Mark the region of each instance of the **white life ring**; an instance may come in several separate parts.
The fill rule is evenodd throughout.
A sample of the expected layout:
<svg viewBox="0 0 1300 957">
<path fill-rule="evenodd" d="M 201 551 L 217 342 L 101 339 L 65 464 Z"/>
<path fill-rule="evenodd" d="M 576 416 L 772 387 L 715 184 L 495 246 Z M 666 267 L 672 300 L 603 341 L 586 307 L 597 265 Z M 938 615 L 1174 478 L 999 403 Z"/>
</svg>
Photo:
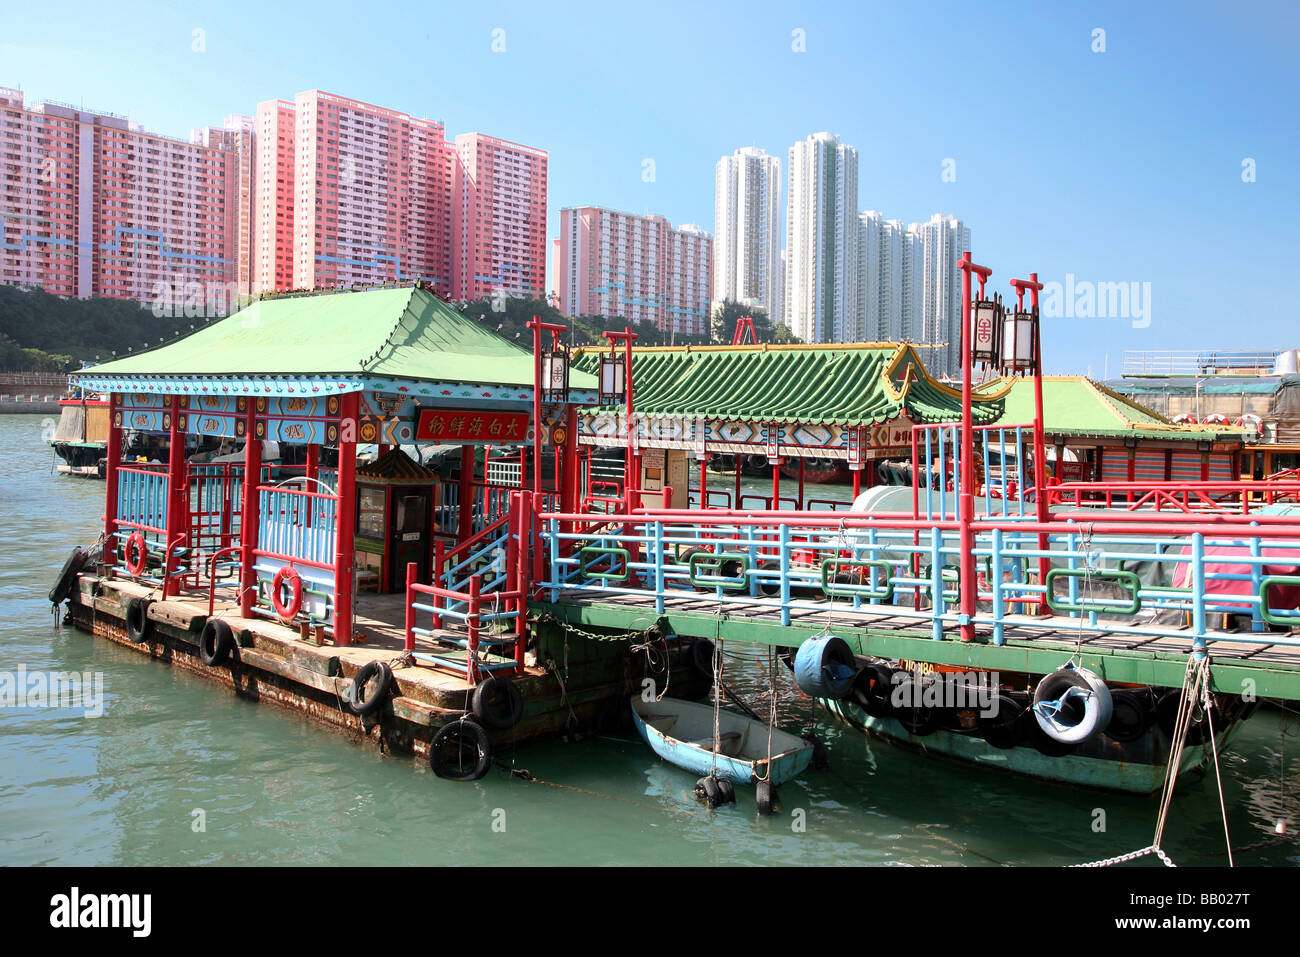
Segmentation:
<svg viewBox="0 0 1300 957">
<path fill-rule="evenodd" d="M 1215 413 L 1208 416 L 1204 419 L 1204 424 L 1224 425 L 1228 424 L 1228 418 L 1224 415 Z"/>
<path fill-rule="evenodd" d="M 1172 418 L 1171 422 L 1174 424 L 1198 424 L 1196 417 L 1188 413 L 1184 413 Z"/>
<path fill-rule="evenodd" d="M 1113 704 L 1110 692 L 1104 682 L 1092 672 L 1068 664 L 1060 669 L 1043 677 L 1035 688 L 1032 711 L 1042 731 L 1056 741 L 1067 744 L 1080 743 L 1104 732 L 1112 716 Z"/>
<path fill-rule="evenodd" d="M 1262 425 L 1262 420 L 1258 415 L 1251 413 L 1242 414 L 1233 424 L 1237 427 L 1252 428 L 1257 431 L 1261 429 Z"/>
</svg>

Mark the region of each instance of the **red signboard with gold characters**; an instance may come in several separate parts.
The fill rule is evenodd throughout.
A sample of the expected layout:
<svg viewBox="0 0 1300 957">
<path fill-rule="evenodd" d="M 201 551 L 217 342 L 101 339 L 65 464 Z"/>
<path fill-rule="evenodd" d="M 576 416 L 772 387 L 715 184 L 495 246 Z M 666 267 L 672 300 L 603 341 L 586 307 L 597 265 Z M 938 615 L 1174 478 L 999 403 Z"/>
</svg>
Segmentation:
<svg viewBox="0 0 1300 957">
<path fill-rule="evenodd" d="M 477 410 L 438 408 L 424 408 L 419 411 L 415 440 L 446 444 L 497 443 L 520 443 L 527 440 L 530 415 L 526 412 L 488 412 Z"/>
</svg>

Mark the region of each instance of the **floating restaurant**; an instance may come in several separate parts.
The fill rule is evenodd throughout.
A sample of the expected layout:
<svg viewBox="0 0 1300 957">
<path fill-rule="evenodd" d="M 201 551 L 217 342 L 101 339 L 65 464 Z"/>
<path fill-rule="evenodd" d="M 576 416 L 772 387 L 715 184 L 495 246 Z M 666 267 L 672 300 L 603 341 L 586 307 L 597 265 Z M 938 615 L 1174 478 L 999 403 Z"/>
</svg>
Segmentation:
<svg viewBox="0 0 1300 957">
<path fill-rule="evenodd" d="M 82 371 L 79 384 L 110 397 L 105 526 L 100 542 L 74 553 L 51 593 L 76 626 L 429 760 L 442 777 L 481 778 L 506 745 L 628 719 L 661 757 L 701 776 L 697 789 L 711 805 L 735 799 L 734 785 L 755 785 L 759 810 L 779 808 L 774 788 L 816 760 L 817 745 L 767 733 L 781 721 L 774 692 L 768 716 L 726 710 L 724 645 L 755 644 L 788 662 L 799 686 L 849 725 L 928 754 L 1079 785 L 1171 795 L 1180 774 L 1216 769 L 1220 751 L 1262 698 L 1300 700 L 1300 521 L 1295 480 L 1248 481 L 1220 471 L 1235 455 L 1231 430 L 1182 429 L 1084 380 L 1042 377 L 1036 279 L 1014 280 L 1016 308 L 983 293 L 989 271 L 966 258 L 961 388 L 937 383 L 909 344 L 636 350 L 634 332 L 608 333 L 609 348 L 565 350 L 558 327 L 534 321 L 532 354 L 462 317 L 420 286 L 271 298 L 171 345 Z M 811 459 L 842 461 L 854 480 L 852 506 L 781 494 L 781 468 Z M 770 496 L 709 483 L 710 457 L 761 455 L 773 476 Z M 168 461 L 152 467 L 120 460 L 121 431 L 128 426 L 167 435 Z M 190 433 L 243 442 L 239 462 L 187 461 Z M 972 678 L 992 699 L 978 708 L 949 691 Z M 269 441 L 300 450 L 271 467 L 261 457 Z M 1148 453 L 1166 463 L 1160 474 L 1138 467 Z M 883 462 L 909 483 L 882 485 Z M 358 463 L 358 446 L 375 444 L 374 461 Z M 975 386 L 977 365 L 995 380 Z"/>
</svg>

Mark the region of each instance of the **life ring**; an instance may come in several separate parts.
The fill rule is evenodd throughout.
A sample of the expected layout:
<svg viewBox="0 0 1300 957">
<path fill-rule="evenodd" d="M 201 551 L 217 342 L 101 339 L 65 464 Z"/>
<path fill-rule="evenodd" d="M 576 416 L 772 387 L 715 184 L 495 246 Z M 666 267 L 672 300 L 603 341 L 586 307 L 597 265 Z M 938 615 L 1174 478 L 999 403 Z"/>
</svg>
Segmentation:
<svg viewBox="0 0 1300 957">
<path fill-rule="evenodd" d="M 218 667 L 228 659 L 235 644 L 234 637 L 229 625 L 223 619 L 208 619 L 203 628 L 198 641 L 198 649 L 200 660 L 209 667 Z"/>
<path fill-rule="evenodd" d="M 1174 417 L 1170 420 L 1172 424 L 1198 424 L 1197 418 L 1189 413 L 1183 413 Z"/>
<path fill-rule="evenodd" d="M 1262 419 L 1258 415 L 1251 413 L 1242 414 L 1234 423 L 1235 427 L 1252 428 L 1258 431 L 1262 426 Z"/>
<path fill-rule="evenodd" d="M 515 726 L 522 719 L 524 708 L 523 697 L 517 685 L 508 678 L 493 674 L 476 687 L 472 699 L 472 710 L 475 717 L 484 727 L 495 730 L 506 730 Z"/>
<path fill-rule="evenodd" d="M 1111 720 L 1113 705 L 1110 691 L 1099 677 L 1088 671 L 1069 664 L 1041 679 L 1035 689 L 1032 710 L 1039 726 L 1048 737 L 1064 744 L 1077 744 L 1104 732 Z"/>
<path fill-rule="evenodd" d="M 141 532 L 135 531 L 130 534 L 125 544 L 124 553 L 124 561 L 127 571 L 134 576 L 139 576 L 143 574 L 147 566 L 148 556 L 147 544 Z"/>
<path fill-rule="evenodd" d="M 1000 692 L 994 696 L 988 714 L 981 713 L 979 717 L 979 731 L 981 736 L 989 745 L 1002 750 L 1010 750 L 1024 741 L 1024 721 L 1026 709 L 1026 701 L 1021 697 L 1009 692 Z"/>
<path fill-rule="evenodd" d="M 431 767 L 438 777 L 458 781 L 471 781 L 478 780 L 485 776 L 490 768 L 492 759 L 490 742 L 486 731 L 473 720 L 464 718 L 445 724 L 433 737 L 429 750 Z"/>
<path fill-rule="evenodd" d="M 140 644 L 147 640 L 152 630 L 152 624 L 148 617 L 148 610 L 151 602 L 146 599 L 137 597 L 129 599 L 125 608 L 125 625 L 128 638 L 133 644 Z"/>
<path fill-rule="evenodd" d="M 377 710 L 385 699 L 393 679 L 392 671 L 386 663 L 379 661 L 371 661 L 362 666 L 354 676 L 349 693 L 348 703 L 353 712 L 362 716 L 368 715 Z M 368 696 L 364 693 L 367 685 L 373 682 L 373 691 Z"/>
<path fill-rule="evenodd" d="M 59 605 L 71 594 L 78 575 L 89 561 L 90 553 L 79 546 L 74 548 L 66 561 L 49 593 L 49 599 L 52 605 Z"/>
<path fill-rule="evenodd" d="M 1218 413 L 1214 413 L 1205 417 L 1202 424 L 1224 425 L 1228 424 L 1228 418 L 1224 415 Z"/>
<path fill-rule="evenodd" d="M 869 715 L 875 717 L 884 717 L 890 714 L 892 709 L 890 698 L 892 691 L 894 670 L 885 664 L 869 663 L 858 674 L 853 684 L 852 694 L 854 701 Z"/>
<path fill-rule="evenodd" d="M 834 635 L 827 635 L 822 637 L 807 639 L 800 645 L 796 654 L 794 672 L 797 684 L 804 693 L 816 698 L 842 699 L 852 691 L 858 670 L 857 664 L 850 647 L 844 639 Z"/>
<path fill-rule="evenodd" d="M 295 570 L 286 565 L 282 567 L 276 572 L 272 582 L 271 597 L 273 606 L 276 613 L 282 620 L 292 621 L 300 611 L 302 602 L 302 585 L 301 578 Z M 289 584 L 290 600 L 286 603 L 281 600 L 281 592 L 285 584 Z"/>
</svg>

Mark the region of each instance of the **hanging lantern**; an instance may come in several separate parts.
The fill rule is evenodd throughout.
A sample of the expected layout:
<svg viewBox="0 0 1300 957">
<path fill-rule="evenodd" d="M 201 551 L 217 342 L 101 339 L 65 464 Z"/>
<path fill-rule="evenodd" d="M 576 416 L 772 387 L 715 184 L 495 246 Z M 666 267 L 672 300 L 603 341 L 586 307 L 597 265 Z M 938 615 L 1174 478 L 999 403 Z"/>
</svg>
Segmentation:
<svg viewBox="0 0 1300 957">
<path fill-rule="evenodd" d="M 1003 323 L 1002 346 L 1002 363 L 1003 373 L 1007 375 L 1021 375 L 1035 373 L 1037 368 L 1038 346 L 1038 315 L 1036 311 L 1018 311 L 1006 313 Z"/>
<path fill-rule="evenodd" d="M 541 357 L 541 379 L 542 401 L 549 403 L 558 402 L 567 403 L 569 396 L 569 357 L 567 348 L 558 343 L 552 351 L 544 353 Z"/>
<path fill-rule="evenodd" d="M 972 303 L 973 326 L 971 335 L 972 351 L 972 361 L 986 365 L 998 365 L 1001 361 L 1001 352 L 1004 314 L 1000 296 L 995 295 L 994 299 L 981 299 Z"/>
<path fill-rule="evenodd" d="M 599 405 L 606 405 L 615 404 L 623 400 L 626 393 L 626 371 L 623 359 L 615 355 L 606 355 L 602 354 L 600 359 L 599 374 Z"/>
</svg>

